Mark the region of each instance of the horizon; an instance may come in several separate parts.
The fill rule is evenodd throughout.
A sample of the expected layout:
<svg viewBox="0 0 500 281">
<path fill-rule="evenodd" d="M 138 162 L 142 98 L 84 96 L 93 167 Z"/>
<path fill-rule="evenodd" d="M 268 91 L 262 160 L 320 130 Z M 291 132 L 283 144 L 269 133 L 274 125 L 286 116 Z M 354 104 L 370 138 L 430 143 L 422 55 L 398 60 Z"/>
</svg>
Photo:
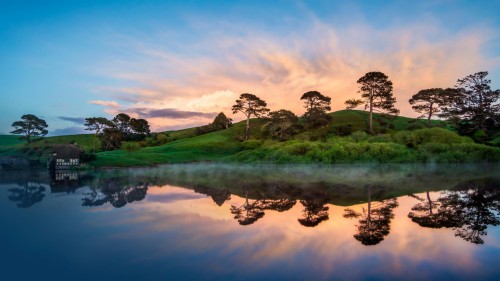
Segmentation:
<svg viewBox="0 0 500 281">
<path fill-rule="evenodd" d="M 385 73 L 394 84 L 395 106 L 401 110 L 400 116 L 413 117 L 420 115 L 412 110 L 407 100 L 421 89 L 453 87 L 458 79 L 480 71 L 488 71 L 492 89 L 500 89 L 500 16 L 497 12 L 500 1 L 443 1 L 410 3 L 403 1 L 376 3 L 361 1 L 345 3 L 338 1 L 276 1 L 272 3 L 261 1 L 221 1 L 214 4 L 189 1 L 163 3 L 159 1 L 99 1 L 71 2 L 52 1 L 42 4 L 4 2 L 0 3 L 0 35 L 5 43 L 0 46 L 0 72 L 2 100 L 0 126 L 0 134 L 10 134 L 12 122 L 19 120 L 23 114 L 34 114 L 48 122 L 49 135 L 64 135 L 90 132 L 84 130 L 84 118 L 100 116 L 110 118 L 120 112 L 148 120 L 154 131 L 175 130 L 209 124 L 220 111 L 237 122 L 244 118 L 231 112 L 231 107 L 242 92 L 252 93 L 266 101 L 270 110 L 289 109 L 301 116 L 305 110 L 299 96 L 312 89 L 332 98 L 332 112 L 345 108 L 344 101 L 351 98 L 359 98 L 357 80 L 367 72 L 377 70 Z"/>
</svg>

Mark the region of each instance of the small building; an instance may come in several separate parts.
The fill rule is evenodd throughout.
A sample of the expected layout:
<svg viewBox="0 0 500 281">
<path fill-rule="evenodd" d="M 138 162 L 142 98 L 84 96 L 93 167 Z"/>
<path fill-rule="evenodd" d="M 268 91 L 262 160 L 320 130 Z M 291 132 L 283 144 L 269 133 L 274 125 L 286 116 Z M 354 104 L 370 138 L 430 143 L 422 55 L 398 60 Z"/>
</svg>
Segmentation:
<svg viewBox="0 0 500 281">
<path fill-rule="evenodd" d="M 52 154 L 49 160 L 48 167 L 51 170 L 60 170 L 69 169 L 78 166 L 80 163 L 80 155 L 82 154 L 82 150 L 77 146 L 72 144 L 66 145 L 54 145 L 53 147 Z"/>
</svg>

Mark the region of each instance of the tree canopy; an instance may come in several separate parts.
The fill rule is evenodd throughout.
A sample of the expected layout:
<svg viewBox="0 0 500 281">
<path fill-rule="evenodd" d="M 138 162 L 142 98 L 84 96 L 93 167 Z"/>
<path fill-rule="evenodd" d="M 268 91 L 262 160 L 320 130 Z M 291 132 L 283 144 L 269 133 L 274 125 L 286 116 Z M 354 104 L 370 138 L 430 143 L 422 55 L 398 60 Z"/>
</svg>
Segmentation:
<svg viewBox="0 0 500 281">
<path fill-rule="evenodd" d="M 243 93 L 233 106 L 232 109 L 233 115 L 239 112 L 243 113 L 246 117 L 246 122 L 245 139 L 249 139 L 250 119 L 252 115 L 258 118 L 266 115 L 270 111 L 267 107 L 267 103 L 255 95 L 248 93 Z"/>
<path fill-rule="evenodd" d="M 308 126 L 313 128 L 323 126 L 329 124 L 331 120 L 331 116 L 326 113 L 331 110 L 330 104 L 331 102 L 331 98 L 323 95 L 317 91 L 310 91 L 303 94 L 301 98 L 305 103 L 304 107 L 308 110 L 305 112 L 304 117 L 305 121 Z"/>
<path fill-rule="evenodd" d="M 415 93 L 409 101 L 412 106 L 412 109 L 419 113 L 423 113 L 421 117 L 427 117 L 427 127 L 430 127 L 430 121 L 433 115 L 438 115 L 442 110 L 442 106 L 445 106 L 449 101 L 450 94 L 450 89 L 433 88 L 429 89 L 420 90 L 416 95 Z"/>
<path fill-rule="evenodd" d="M 16 121 L 12 123 L 12 126 L 15 130 L 10 133 L 15 134 L 19 135 L 24 134 L 24 138 L 30 143 L 33 137 L 45 136 L 48 132 L 48 126 L 45 120 L 41 119 L 36 116 L 32 114 L 27 114 L 22 116 L 20 121 Z"/>
<path fill-rule="evenodd" d="M 365 104 L 365 109 L 368 108 L 370 113 L 369 118 L 369 129 L 372 134 L 373 132 L 373 109 L 379 109 L 383 113 L 387 113 L 397 115 L 400 111 L 393 106 L 396 100 L 393 94 L 393 84 L 384 73 L 376 71 L 366 73 L 363 77 L 359 78 L 357 82 L 359 85 L 360 92 L 363 99 L 362 103 L 358 100 L 349 100 L 345 103 L 349 105 L 347 106 Z"/>
<path fill-rule="evenodd" d="M 500 89 L 492 90 L 490 85 L 491 80 L 487 79 L 488 71 L 482 71 L 469 75 L 462 79 L 458 79 L 455 89 L 455 95 L 450 101 L 449 105 L 444 109 L 445 114 L 453 122 L 457 125 L 462 133 L 470 133 L 479 130 L 486 131 L 488 121 L 497 126 L 500 122 L 500 104 L 498 103 L 500 96 Z"/>
</svg>

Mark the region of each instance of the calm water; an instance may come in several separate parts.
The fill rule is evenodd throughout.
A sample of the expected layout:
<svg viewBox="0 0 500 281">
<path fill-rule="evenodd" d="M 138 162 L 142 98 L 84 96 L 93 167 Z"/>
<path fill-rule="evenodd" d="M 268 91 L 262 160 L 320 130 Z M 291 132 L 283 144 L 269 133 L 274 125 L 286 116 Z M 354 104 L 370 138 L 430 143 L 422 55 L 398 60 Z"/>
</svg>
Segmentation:
<svg viewBox="0 0 500 281">
<path fill-rule="evenodd" d="M 69 172 L 49 175 L 44 171 L 18 172 L 0 172 L 0 280 L 9 280 L 281 280 L 380 280 L 402 278 L 406 280 L 452 279 L 459 280 L 500 280 L 500 190 L 500 165 L 456 165 L 292 166 L 230 166 L 201 164 L 166 166 L 144 169 L 111 170 L 81 173 Z"/>
</svg>

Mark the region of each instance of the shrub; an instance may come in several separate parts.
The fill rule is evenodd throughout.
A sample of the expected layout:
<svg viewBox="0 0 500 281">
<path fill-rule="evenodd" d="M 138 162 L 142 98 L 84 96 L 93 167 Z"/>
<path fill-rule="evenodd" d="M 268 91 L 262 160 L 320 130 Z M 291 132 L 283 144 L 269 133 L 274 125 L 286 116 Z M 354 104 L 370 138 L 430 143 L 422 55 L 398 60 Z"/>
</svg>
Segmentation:
<svg viewBox="0 0 500 281">
<path fill-rule="evenodd" d="M 96 160 L 96 154 L 91 152 L 83 151 L 80 156 L 80 160 L 85 163 L 86 162 L 88 162 Z"/>
<path fill-rule="evenodd" d="M 357 142 L 361 142 L 367 140 L 368 138 L 368 134 L 366 132 L 362 131 L 357 131 L 353 133 L 350 136 L 351 139 Z"/>
<path fill-rule="evenodd" d="M 348 124 L 347 125 L 333 126 L 331 130 L 333 134 L 334 134 L 338 136 L 348 136 L 352 134 L 353 132 L 353 130 L 352 125 Z"/>
<path fill-rule="evenodd" d="M 370 137 L 368 140 L 368 142 L 377 143 L 383 143 L 392 142 L 392 138 L 390 134 L 381 134 L 383 135 L 378 135 Z"/>
<path fill-rule="evenodd" d="M 250 139 L 251 140 L 246 140 L 242 142 L 242 148 L 245 150 L 252 150 L 260 147 L 262 143 L 262 142 L 258 140 Z"/>
<path fill-rule="evenodd" d="M 137 151 L 141 148 L 140 144 L 135 142 L 122 142 L 122 148 L 128 152 Z"/>
<path fill-rule="evenodd" d="M 156 140 L 160 146 L 161 145 L 166 144 L 168 141 L 168 136 L 162 133 L 161 133 L 156 136 Z"/>
<path fill-rule="evenodd" d="M 459 136 L 458 134 L 449 130 L 435 127 L 435 128 L 417 130 L 412 132 L 416 140 L 417 144 L 432 143 L 443 143 L 447 144 L 458 143 L 463 143 L 470 142 L 470 140 L 464 137 Z"/>
<path fill-rule="evenodd" d="M 407 125 L 406 129 L 411 131 L 420 129 L 424 129 L 427 127 L 424 124 L 420 123 L 411 123 Z"/>
</svg>

